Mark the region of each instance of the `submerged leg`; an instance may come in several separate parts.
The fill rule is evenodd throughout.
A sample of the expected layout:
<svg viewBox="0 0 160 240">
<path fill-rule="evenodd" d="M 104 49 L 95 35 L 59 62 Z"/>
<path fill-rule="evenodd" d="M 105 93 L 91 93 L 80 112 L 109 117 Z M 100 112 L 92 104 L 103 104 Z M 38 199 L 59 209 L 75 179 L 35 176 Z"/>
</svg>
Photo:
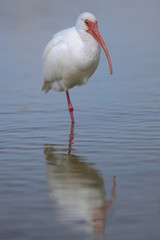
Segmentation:
<svg viewBox="0 0 160 240">
<path fill-rule="evenodd" d="M 70 132 L 69 138 L 68 151 L 68 155 L 72 154 L 71 153 L 71 150 L 74 137 L 74 122 L 72 122 Z"/>
<path fill-rule="evenodd" d="M 67 100 L 68 104 L 68 108 L 70 113 L 72 123 L 74 123 L 73 111 L 73 107 L 70 100 L 68 91 L 66 91 Z"/>
</svg>

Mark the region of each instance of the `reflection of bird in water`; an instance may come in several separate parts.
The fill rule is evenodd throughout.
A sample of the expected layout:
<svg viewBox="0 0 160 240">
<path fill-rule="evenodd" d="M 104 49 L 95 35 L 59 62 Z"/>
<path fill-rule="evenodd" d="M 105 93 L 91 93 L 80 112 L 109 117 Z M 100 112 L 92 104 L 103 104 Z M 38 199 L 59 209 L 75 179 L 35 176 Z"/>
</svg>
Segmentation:
<svg viewBox="0 0 160 240">
<path fill-rule="evenodd" d="M 81 157 L 71 154 L 71 147 L 74 134 L 74 125 L 72 125 L 69 140 L 68 154 L 62 152 L 62 150 L 58 149 L 56 145 L 45 145 L 44 152 L 45 157 L 46 161 L 46 168 L 48 185 L 51 199 L 54 203 L 59 211 L 59 220 L 72 223 L 80 223 L 76 225 L 85 227 L 85 230 L 93 232 L 103 232 L 105 228 L 106 215 L 109 208 L 112 204 L 115 197 L 115 189 L 116 185 L 115 176 L 113 179 L 112 193 L 110 199 L 106 200 L 106 193 L 104 187 L 104 182 L 101 176 L 100 172 L 94 169 L 92 163 L 87 162 Z"/>
</svg>

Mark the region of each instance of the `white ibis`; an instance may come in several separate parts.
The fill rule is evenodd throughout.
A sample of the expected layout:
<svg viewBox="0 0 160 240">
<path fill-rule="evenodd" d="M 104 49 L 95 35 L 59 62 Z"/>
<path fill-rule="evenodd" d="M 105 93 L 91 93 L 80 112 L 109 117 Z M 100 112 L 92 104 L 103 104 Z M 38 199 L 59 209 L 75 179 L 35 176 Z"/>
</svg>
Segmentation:
<svg viewBox="0 0 160 240">
<path fill-rule="evenodd" d="M 69 96 L 68 89 L 72 88 L 77 85 L 79 86 L 87 83 L 88 79 L 95 71 L 98 65 L 100 57 L 100 44 L 104 51 L 107 57 L 109 63 L 110 73 L 112 75 L 112 66 L 109 54 L 106 46 L 98 30 L 96 17 L 92 14 L 88 12 L 80 14 L 76 22 L 76 26 L 67 29 L 59 32 L 52 37 L 51 41 L 47 45 L 44 51 L 43 58 L 43 84 L 42 89 L 46 93 L 52 88 L 57 91 L 65 91 L 67 96 L 68 108 L 70 113 L 72 124 L 74 121 L 73 112 L 73 108 Z"/>
</svg>

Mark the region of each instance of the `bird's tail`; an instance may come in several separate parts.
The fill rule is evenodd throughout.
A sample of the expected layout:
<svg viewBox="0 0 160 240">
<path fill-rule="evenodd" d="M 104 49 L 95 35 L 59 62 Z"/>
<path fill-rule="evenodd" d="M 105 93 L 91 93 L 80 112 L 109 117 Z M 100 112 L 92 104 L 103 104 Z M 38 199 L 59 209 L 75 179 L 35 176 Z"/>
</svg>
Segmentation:
<svg viewBox="0 0 160 240">
<path fill-rule="evenodd" d="M 42 91 L 44 91 L 46 94 L 52 87 L 52 86 L 50 82 L 44 81 L 43 80 Z"/>
</svg>

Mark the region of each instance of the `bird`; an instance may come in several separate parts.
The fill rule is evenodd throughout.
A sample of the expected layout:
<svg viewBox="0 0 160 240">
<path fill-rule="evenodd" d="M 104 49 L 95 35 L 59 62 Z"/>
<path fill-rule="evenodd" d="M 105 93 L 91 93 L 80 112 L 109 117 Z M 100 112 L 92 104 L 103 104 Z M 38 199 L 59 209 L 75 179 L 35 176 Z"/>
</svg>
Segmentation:
<svg viewBox="0 0 160 240">
<path fill-rule="evenodd" d="M 74 123 L 73 107 L 70 98 L 68 90 L 76 86 L 80 86 L 87 83 L 88 80 L 95 71 L 99 63 L 101 50 L 101 46 L 104 51 L 108 60 L 110 72 L 111 75 L 113 73 L 111 60 L 106 46 L 99 32 L 98 27 L 97 19 L 92 13 L 88 12 L 84 12 L 78 16 L 75 26 L 61 31 L 55 34 L 46 46 L 43 53 L 43 82 L 42 89 L 46 94 L 49 90 L 53 89 L 57 91 L 65 91 L 67 99 L 69 114 L 70 112 L 71 122 Z"/>
</svg>

